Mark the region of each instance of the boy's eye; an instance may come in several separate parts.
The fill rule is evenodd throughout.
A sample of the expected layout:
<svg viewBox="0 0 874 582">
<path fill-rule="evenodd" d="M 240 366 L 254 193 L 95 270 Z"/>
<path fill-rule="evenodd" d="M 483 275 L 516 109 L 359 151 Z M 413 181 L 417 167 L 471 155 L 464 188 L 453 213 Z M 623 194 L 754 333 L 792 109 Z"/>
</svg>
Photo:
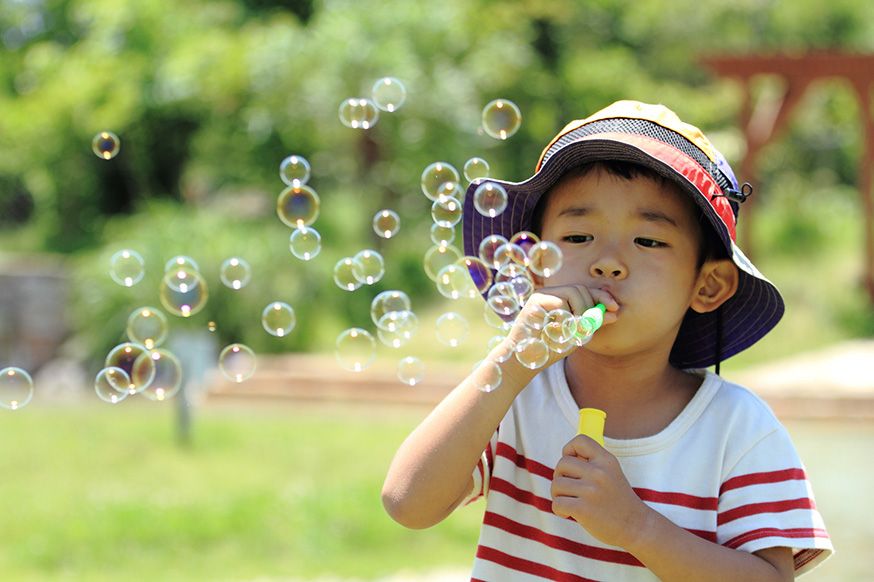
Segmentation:
<svg viewBox="0 0 874 582">
<path fill-rule="evenodd" d="M 648 248 L 658 248 L 667 247 L 667 244 L 659 241 L 643 237 L 639 237 L 635 239 L 636 244 Z"/>
<path fill-rule="evenodd" d="M 590 235 L 567 235 L 562 240 L 573 244 L 577 244 L 589 242 L 594 238 Z"/>
</svg>

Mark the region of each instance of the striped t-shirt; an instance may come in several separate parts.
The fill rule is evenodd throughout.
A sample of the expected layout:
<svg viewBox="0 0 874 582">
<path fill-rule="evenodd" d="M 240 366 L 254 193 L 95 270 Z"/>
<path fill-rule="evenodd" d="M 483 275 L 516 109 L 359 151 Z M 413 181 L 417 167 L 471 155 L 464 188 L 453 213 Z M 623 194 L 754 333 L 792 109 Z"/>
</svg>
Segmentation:
<svg viewBox="0 0 874 582">
<path fill-rule="evenodd" d="M 771 547 L 793 547 L 796 576 L 810 570 L 833 551 L 802 464 L 787 433 L 764 402 L 747 390 L 708 371 L 698 391 L 680 414 L 658 434 L 644 438 L 624 440 L 605 438 L 605 448 L 616 456 L 630 485 L 643 501 L 681 527 L 701 537 L 730 548 L 751 552 Z M 576 433 L 579 412 L 566 382 L 562 361 L 539 374 L 515 400 L 486 449 L 474 473 L 474 488 L 467 502 L 486 495 L 487 503 L 471 579 L 494 581 L 563 580 L 658 580 L 635 557 L 622 548 L 603 544 L 573 520 L 557 517 L 551 510 L 550 484 L 563 447 Z"/>
</svg>

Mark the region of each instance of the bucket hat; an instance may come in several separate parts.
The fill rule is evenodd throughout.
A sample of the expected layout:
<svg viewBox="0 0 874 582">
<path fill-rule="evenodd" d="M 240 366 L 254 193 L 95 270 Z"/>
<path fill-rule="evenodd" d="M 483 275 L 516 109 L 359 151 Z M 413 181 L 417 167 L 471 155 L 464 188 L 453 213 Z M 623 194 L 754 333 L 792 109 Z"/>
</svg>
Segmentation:
<svg viewBox="0 0 874 582">
<path fill-rule="evenodd" d="M 784 302 L 777 288 L 761 274 L 736 244 L 736 226 L 739 207 L 752 191 L 748 183 L 741 186 L 723 155 L 716 150 L 700 129 L 684 122 L 672 111 L 664 106 L 626 100 L 619 101 L 584 119 L 573 121 L 564 127 L 543 150 L 532 177 L 517 183 L 490 179 L 474 181 L 467 189 L 463 211 L 463 233 L 465 254 L 476 256 L 482 240 L 495 233 L 508 239 L 518 232 L 531 230 L 534 211 L 540 199 L 569 169 L 592 162 L 614 160 L 635 163 L 650 169 L 670 180 L 691 196 L 717 234 L 740 273 L 737 292 L 715 312 L 699 313 L 689 310 L 682 323 L 670 355 L 670 362 L 678 368 L 705 368 L 726 359 L 751 346 L 765 335 L 779 322 L 785 310 Z M 482 215 L 475 208 L 474 195 L 478 186 L 485 182 L 500 184 L 507 191 L 507 207 L 496 217 Z"/>
</svg>

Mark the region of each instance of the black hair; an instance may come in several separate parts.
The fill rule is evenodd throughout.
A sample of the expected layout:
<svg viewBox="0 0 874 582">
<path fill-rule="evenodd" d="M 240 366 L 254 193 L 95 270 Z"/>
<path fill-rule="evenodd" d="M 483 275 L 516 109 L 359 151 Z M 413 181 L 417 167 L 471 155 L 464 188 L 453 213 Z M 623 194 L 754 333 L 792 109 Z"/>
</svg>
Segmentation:
<svg viewBox="0 0 874 582">
<path fill-rule="evenodd" d="M 584 177 L 596 169 L 601 169 L 610 175 L 628 180 L 639 178 L 646 178 L 656 182 L 659 186 L 669 188 L 682 194 L 685 200 L 690 198 L 679 187 L 676 183 L 663 175 L 647 167 L 631 162 L 615 160 L 605 160 L 583 164 L 575 167 L 564 173 L 552 188 L 543 194 L 532 212 L 531 231 L 540 236 L 542 232 L 543 216 L 552 190 L 561 182 L 572 177 L 577 178 Z M 707 260 L 729 258 L 728 254 L 723 243 L 715 229 L 702 210 L 694 201 L 689 200 L 694 209 L 700 232 L 699 254 L 696 268 L 700 269 Z"/>
</svg>

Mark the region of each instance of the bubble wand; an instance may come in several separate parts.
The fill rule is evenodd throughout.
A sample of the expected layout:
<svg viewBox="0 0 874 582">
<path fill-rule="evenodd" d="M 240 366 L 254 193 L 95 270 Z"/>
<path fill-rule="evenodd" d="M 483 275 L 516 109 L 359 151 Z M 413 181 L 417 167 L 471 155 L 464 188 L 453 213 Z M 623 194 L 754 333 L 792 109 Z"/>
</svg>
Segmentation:
<svg viewBox="0 0 874 582">
<path fill-rule="evenodd" d="M 593 335 L 603 324 L 603 317 L 606 310 L 605 305 L 599 303 L 593 307 L 584 311 L 582 315 L 575 320 L 574 338 L 582 345 L 590 340 Z M 603 447 L 604 443 L 603 437 L 606 414 L 603 410 L 592 408 L 583 408 L 579 412 L 578 434 L 589 436 Z"/>
</svg>

